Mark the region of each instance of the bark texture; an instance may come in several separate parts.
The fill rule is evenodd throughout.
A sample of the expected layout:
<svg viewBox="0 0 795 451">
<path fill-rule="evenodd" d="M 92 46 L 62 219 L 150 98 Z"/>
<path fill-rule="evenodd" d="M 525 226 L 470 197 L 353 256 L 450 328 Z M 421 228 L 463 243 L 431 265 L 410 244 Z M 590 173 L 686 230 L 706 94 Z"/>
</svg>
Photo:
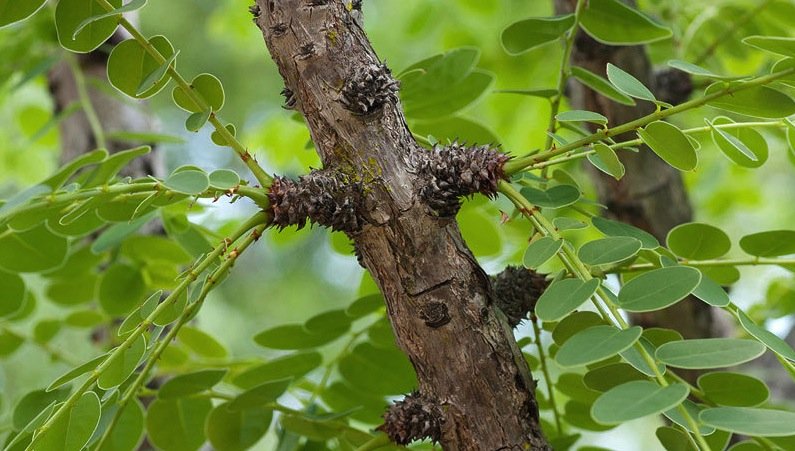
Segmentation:
<svg viewBox="0 0 795 451">
<path fill-rule="evenodd" d="M 430 427 L 394 424 L 395 440 L 410 441 L 416 433 L 440 430 L 437 438 L 447 450 L 504 450 L 549 449 L 540 429 L 533 381 L 508 325 L 494 309 L 492 284 L 467 247 L 452 216 L 436 210 L 420 191 L 429 181 L 426 150 L 417 145 L 407 127 L 395 91 L 396 84 L 371 47 L 362 29 L 341 0 L 257 0 L 253 13 L 296 107 L 305 117 L 326 171 L 333 171 L 349 182 L 361 184 L 363 195 L 358 209 L 361 227 L 346 230 L 383 293 L 398 344 L 409 357 L 418 375 L 419 393 L 412 396 L 411 405 L 386 416 L 393 421 L 419 420 Z"/>
<path fill-rule="evenodd" d="M 622 152 L 619 156 L 626 169 L 626 175 L 619 181 L 593 168 L 590 173 L 597 189 L 600 202 L 608 207 L 608 216 L 648 231 L 664 244 L 666 235 L 673 227 L 692 220 L 693 214 L 680 172 L 663 161 L 645 146 L 639 153 Z M 572 54 L 572 64 L 605 77 L 607 63 L 611 63 L 630 73 L 655 92 L 658 98 L 675 104 L 684 101 L 689 94 L 689 81 L 676 72 L 666 72 L 655 75 L 651 63 L 642 46 L 618 47 L 601 44 L 580 30 L 577 36 Z M 631 314 L 633 322 L 644 327 L 663 327 L 678 330 L 686 338 L 704 338 L 724 335 L 723 324 L 715 318 L 717 311 L 692 296 L 668 308 L 657 312 Z M 575 81 L 569 88 L 569 97 L 572 107 L 601 113 L 614 125 L 622 124 L 655 111 L 651 102 L 637 101 L 637 106 L 627 106 L 616 103 Z M 573 12 L 577 0 L 555 0 L 556 14 Z M 616 137 L 621 140 L 636 138 L 631 134 Z"/>
</svg>

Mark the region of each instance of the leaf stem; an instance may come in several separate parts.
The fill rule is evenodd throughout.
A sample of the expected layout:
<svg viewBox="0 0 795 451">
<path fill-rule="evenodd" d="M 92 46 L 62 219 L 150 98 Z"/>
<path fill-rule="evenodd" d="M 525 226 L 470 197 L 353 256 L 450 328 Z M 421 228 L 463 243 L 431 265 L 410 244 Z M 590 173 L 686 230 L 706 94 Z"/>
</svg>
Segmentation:
<svg viewBox="0 0 795 451">
<path fill-rule="evenodd" d="M 739 84 L 729 85 L 718 91 L 686 102 L 667 109 L 662 109 L 637 119 L 609 129 L 601 129 L 586 137 L 556 148 L 550 148 L 546 151 L 540 153 L 518 157 L 507 162 L 504 167 L 505 173 L 509 176 L 527 170 L 535 164 L 569 152 L 601 140 L 635 130 L 652 122 L 666 118 L 675 114 L 696 108 L 718 98 L 736 93 L 751 88 L 765 85 L 789 75 L 795 73 L 795 67 L 756 78 Z"/>
<path fill-rule="evenodd" d="M 695 267 L 716 267 L 739 266 L 751 266 L 774 265 L 784 266 L 785 265 L 795 265 L 795 258 L 765 258 L 753 257 L 751 258 L 719 259 L 709 260 L 692 260 L 682 259 L 678 260 L 678 264 Z M 649 263 L 642 263 L 607 271 L 610 273 L 627 273 L 650 270 L 659 267 Z"/>
<path fill-rule="evenodd" d="M 263 227 L 269 217 L 264 213 L 260 212 L 251 218 L 228 238 L 223 240 L 189 272 L 182 281 L 166 299 L 162 302 L 140 323 L 130 332 L 128 337 L 112 351 L 108 353 L 106 358 L 92 371 L 82 385 L 65 400 L 54 412 L 50 417 L 34 434 L 33 439 L 26 449 L 36 449 L 35 446 L 40 439 L 66 411 L 72 408 L 82 395 L 90 389 L 104 371 L 116 360 L 150 327 L 161 312 L 172 305 L 185 290 L 206 270 L 216 263 L 217 259 L 229 250 L 229 245 L 238 239 L 250 229 L 253 224 L 264 224 L 256 227 Z M 234 259 L 228 258 L 218 269 L 229 268 Z M 232 250 L 229 255 L 239 255 L 239 250 Z"/>
<path fill-rule="evenodd" d="M 97 147 L 107 149 L 107 141 L 103 128 L 88 92 L 85 77 L 76 57 L 70 53 L 67 53 L 66 59 L 72 72 L 80 104 L 86 117 Z"/>
<path fill-rule="evenodd" d="M 509 182 L 501 180 L 498 187 L 499 191 L 508 197 L 515 205 L 542 234 L 558 239 L 562 239 L 553 226 L 544 216 L 540 214 L 540 210 L 529 203 Z M 615 305 L 611 302 L 604 289 L 600 286 L 597 290 L 597 295 L 591 300 L 603 318 L 610 323 L 616 323 L 620 329 L 625 330 L 630 326 L 623 318 Z M 582 280 L 586 281 L 593 278 L 585 265 L 577 256 L 568 244 L 564 242 L 559 255 L 561 260 L 571 273 Z M 682 404 L 678 404 L 677 409 L 691 428 L 693 436 L 703 449 L 709 451 L 709 445 L 700 433 L 696 422 Z M 655 378 L 662 387 L 669 386 L 668 382 L 657 367 L 655 360 L 640 343 L 636 342 L 634 346 L 655 374 Z M 609 315 L 605 310 L 605 305 L 609 311 Z"/>
<path fill-rule="evenodd" d="M 262 187 L 269 187 L 273 179 L 256 161 L 237 138 L 229 132 L 212 111 L 209 120 L 215 129 L 230 145 L 249 169 Z M 134 25 L 121 15 L 118 22 L 145 50 L 158 64 L 166 64 L 167 60 Z M 171 65 L 166 72 L 173 79 L 184 93 L 204 111 L 212 110 L 206 101 L 192 89 L 190 83 Z M 115 9 L 107 0 L 94 0 L 109 12 Z"/>
<path fill-rule="evenodd" d="M 547 136 L 544 148 L 550 148 L 553 143 L 552 135 L 557 129 L 557 121 L 556 117 L 559 111 L 561 102 L 564 96 L 566 85 L 570 75 L 570 61 L 575 39 L 577 32 L 582 10 L 585 4 L 585 0 L 578 0 L 575 7 L 574 18 L 574 22 L 572 26 L 565 35 L 563 55 L 559 69 L 559 78 L 555 96 L 551 98 L 550 107 L 549 124 L 547 128 Z"/>
<path fill-rule="evenodd" d="M 541 331 L 536 317 L 532 314 L 531 321 L 533 329 L 536 347 L 539 354 L 539 359 L 543 375 L 546 383 L 550 405 L 552 409 L 558 437 L 563 435 L 563 429 L 560 416 L 561 416 L 556 403 L 553 385 L 546 360 L 546 354 L 544 351 L 541 341 Z"/>
<path fill-rule="evenodd" d="M 749 11 L 744 15 L 736 19 L 732 23 L 725 27 L 723 32 L 711 42 L 711 44 L 695 59 L 694 63 L 698 65 L 702 63 L 710 56 L 711 56 L 720 45 L 728 41 L 737 30 L 746 24 L 770 4 L 771 4 L 773 0 L 766 0 L 762 2 L 755 8 Z"/>
</svg>

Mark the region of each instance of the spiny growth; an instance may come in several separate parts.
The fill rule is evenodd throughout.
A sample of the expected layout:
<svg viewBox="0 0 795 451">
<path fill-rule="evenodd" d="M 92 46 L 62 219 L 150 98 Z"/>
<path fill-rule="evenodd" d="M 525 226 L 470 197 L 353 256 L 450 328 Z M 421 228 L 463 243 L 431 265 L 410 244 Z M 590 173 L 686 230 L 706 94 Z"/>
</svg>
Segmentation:
<svg viewBox="0 0 795 451">
<path fill-rule="evenodd" d="M 400 401 L 396 402 L 388 408 L 384 415 L 385 423 L 377 428 L 389 436 L 392 441 L 400 445 L 406 445 L 416 440 L 430 439 L 435 443 L 441 440 L 441 429 L 443 422 L 442 413 L 437 401 L 422 395 L 418 392 L 413 392 Z"/>
<path fill-rule="evenodd" d="M 357 67 L 354 72 L 345 83 L 342 90 L 341 102 L 346 109 L 357 115 L 367 115 L 379 111 L 387 102 L 396 101 L 400 83 L 392 77 L 390 71 L 386 65 L 379 63 Z"/>
<path fill-rule="evenodd" d="M 341 174 L 324 170 L 318 170 L 301 177 L 296 181 L 281 177 L 275 178 L 268 192 L 274 225 L 282 229 L 293 224 L 300 229 L 309 221 L 330 228 L 335 231 L 354 232 L 360 231 L 364 223 L 358 211 L 363 202 L 361 183 L 348 180 Z"/>
<path fill-rule="evenodd" d="M 416 153 L 416 164 L 424 184 L 420 190 L 420 195 L 429 206 L 441 216 L 454 216 L 460 208 L 460 197 L 481 193 L 490 197 L 496 195 L 498 182 L 505 177 L 503 166 L 510 157 L 487 145 L 477 146 L 466 146 L 455 141 L 448 146 L 436 146 L 430 151 Z"/>
<path fill-rule="evenodd" d="M 539 298 L 550 284 L 543 274 L 517 266 L 507 266 L 502 272 L 492 277 L 492 284 L 495 296 L 495 303 L 506 316 L 511 327 L 515 327 L 527 317 L 528 313 L 532 313 Z"/>
</svg>

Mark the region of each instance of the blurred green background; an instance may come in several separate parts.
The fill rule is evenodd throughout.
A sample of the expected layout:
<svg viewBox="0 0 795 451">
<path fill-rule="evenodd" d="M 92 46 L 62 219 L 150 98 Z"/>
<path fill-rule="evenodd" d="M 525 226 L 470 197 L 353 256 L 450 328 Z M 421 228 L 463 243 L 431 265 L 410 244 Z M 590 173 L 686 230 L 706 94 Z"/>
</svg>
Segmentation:
<svg viewBox="0 0 795 451">
<path fill-rule="evenodd" d="M 499 32 L 507 25 L 523 17 L 551 15 L 551 2 L 512 0 L 366 0 L 364 6 L 365 28 L 376 50 L 396 74 L 419 60 L 466 45 L 480 50 L 479 68 L 495 74 L 493 89 L 462 113 L 494 134 L 506 152 L 520 154 L 543 146 L 549 110 L 546 99 L 492 92 L 498 89 L 554 88 L 562 51 L 559 45 L 548 45 L 516 57 L 506 54 L 499 43 Z M 237 125 L 240 138 L 269 172 L 296 176 L 320 165 L 303 123 L 281 107 L 282 83 L 248 10 L 249 0 L 151 0 L 140 16 L 140 25 L 147 35 L 164 34 L 180 51 L 179 68 L 188 77 L 207 71 L 219 76 L 226 88 L 227 101 L 222 118 Z M 238 262 L 232 275 L 212 296 L 196 321 L 241 358 L 270 355 L 250 339 L 255 333 L 279 323 L 301 322 L 316 313 L 349 304 L 358 295 L 376 290 L 352 256 L 346 237 L 315 228 L 271 232 Z M 44 178 L 58 166 L 59 138 L 44 75 L 33 70 L 59 54 L 51 24 L 51 9 L 45 8 L 29 21 L 0 31 L 0 197 L 5 197 Z M 782 133 L 763 131 L 771 149 L 770 159 L 759 171 L 742 168 L 725 159 L 704 134 L 698 170 L 685 175 L 698 221 L 716 224 L 736 240 L 745 233 L 789 226 L 795 221 L 795 211 L 789 203 L 795 188 L 793 167 Z M 640 8 L 674 27 L 677 38 L 650 48 L 655 63 L 694 55 L 722 31 L 721 25 L 742 15 L 755 1 L 715 1 L 703 6 L 701 2 L 650 0 L 640 2 Z M 458 214 L 463 234 L 488 272 L 495 273 L 508 264 L 519 264 L 528 238 L 528 226 L 518 219 L 501 225 L 500 210 L 511 211 L 505 198 L 492 202 L 477 196 Z M 160 146 L 170 169 L 189 162 L 208 170 L 227 166 L 247 174 L 233 153 L 211 144 L 207 128 L 195 134 L 184 131 L 185 114 L 174 106 L 165 90 L 147 105 L 159 121 L 161 132 L 182 137 L 185 142 Z M 795 27 L 790 1 L 779 1 L 725 43 L 705 65 L 722 73 L 750 75 L 763 70 L 771 61 L 737 43 L 740 37 L 757 32 L 784 35 Z M 50 356 L 40 347 L 28 346 L 1 363 L 0 385 L 8 401 L 46 383 L 69 367 L 50 363 Z M 782 269 L 747 268 L 731 294 L 738 305 L 771 304 L 795 292 L 791 275 Z M 221 201 L 199 208 L 192 218 L 210 229 L 226 229 L 255 208 L 240 201 L 232 206 Z M 639 443 L 632 423 L 582 441 L 621 450 L 656 449 L 658 443 Z M 69 360 L 79 362 L 96 353 L 81 331 L 64 330 L 50 346 Z M 716 111 L 698 110 L 673 119 L 680 127 L 699 126 Z M 60 317 L 62 310 L 42 300 L 45 294 L 38 292 L 36 319 Z M 563 167 L 573 175 L 587 194 L 593 191 L 578 163 Z M 771 324 L 775 332 L 785 331 L 791 323 L 787 318 Z M 574 233 L 570 237 L 575 243 L 588 237 Z M 517 336 L 527 335 L 527 325 L 518 329 Z M 12 403 L 0 407 L 6 417 Z M 777 288 L 766 292 L 772 280 Z M 26 81 L 25 73 L 36 75 Z"/>
</svg>

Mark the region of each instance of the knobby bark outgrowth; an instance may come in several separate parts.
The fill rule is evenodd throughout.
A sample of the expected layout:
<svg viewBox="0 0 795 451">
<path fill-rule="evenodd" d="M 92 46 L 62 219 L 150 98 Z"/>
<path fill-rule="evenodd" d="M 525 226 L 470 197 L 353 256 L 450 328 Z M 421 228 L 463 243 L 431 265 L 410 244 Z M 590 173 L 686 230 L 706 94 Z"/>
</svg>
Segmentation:
<svg viewBox="0 0 795 451">
<path fill-rule="evenodd" d="M 429 436 L 450 450 L 549 449 L 540 428 L 533 381 L 506 321 L 495 309 L 491 283 L 462 239 L 454 217 L 460 196 L 478 192 L 494 194 L 506 156 L 486 147 L 469 148 L 456 145 L 430 152 L 418 146 L 408 129 L 396 95 L 397 83 L 377 57 L 362 29 L 342 0 L 257 0 L 252 12 L 285 83 L 291 104 L 304 115 L 325 168 L 293 181 L 279 178 L 270 191 L 275 224 L 282 227 L 310 220 L 346 232 L 353 240 L 363 264 L 372 274 L 383 293 L 398 345 L 409 356 L 418 376 L 418 391 L 389 410 L 382 428 L 398 444 Z"/>
<path fill-rule="evenodd" d="M 617 220 L 631 224 L 651 233 L 663 243 L 668 232 L 677 225 L 691 221 L 694 216 L 680 172 L 667 164 L 645 146 L 639 153 L 622 152 L 620 158 L 626 169 L 626 175 L 619 181 L 593 168 L 590 173 L 597 189 L 599 201 L 608 207 L 607 214 Z M 643 46 L 619 47 L 602 44 L 579 30 L 572 54 L 572 64 L 604 76 L 607 64 L 611 63 L 630 73 L 646 85 L 652 88 L 660 99 L 675 104 L 686 100 L 693 88 L 685 73 L 668 71 L 655 74 Z M 645 327 L 663 327 L 677 330 L 687 338 L 704 338 L 725 335 L 725 323 L 717 319 L 719 312 L 692 296 L 668 308 L 657 312 L 632 314 L 632 321 Z M 648 102 L 638 101 L 636 106 L 621 105 L 576 82 L 569 86 L 569 96 L 572 107 L 601 113 L 608 118 L 609 124 L 622 124 L 652 112 L 655 106 Z M 573 12 L 577 0 L 555 0 L 556 14 Z M 627 135 L 617 139 L 632 139 L 636 137 Z"/>
</svg>

